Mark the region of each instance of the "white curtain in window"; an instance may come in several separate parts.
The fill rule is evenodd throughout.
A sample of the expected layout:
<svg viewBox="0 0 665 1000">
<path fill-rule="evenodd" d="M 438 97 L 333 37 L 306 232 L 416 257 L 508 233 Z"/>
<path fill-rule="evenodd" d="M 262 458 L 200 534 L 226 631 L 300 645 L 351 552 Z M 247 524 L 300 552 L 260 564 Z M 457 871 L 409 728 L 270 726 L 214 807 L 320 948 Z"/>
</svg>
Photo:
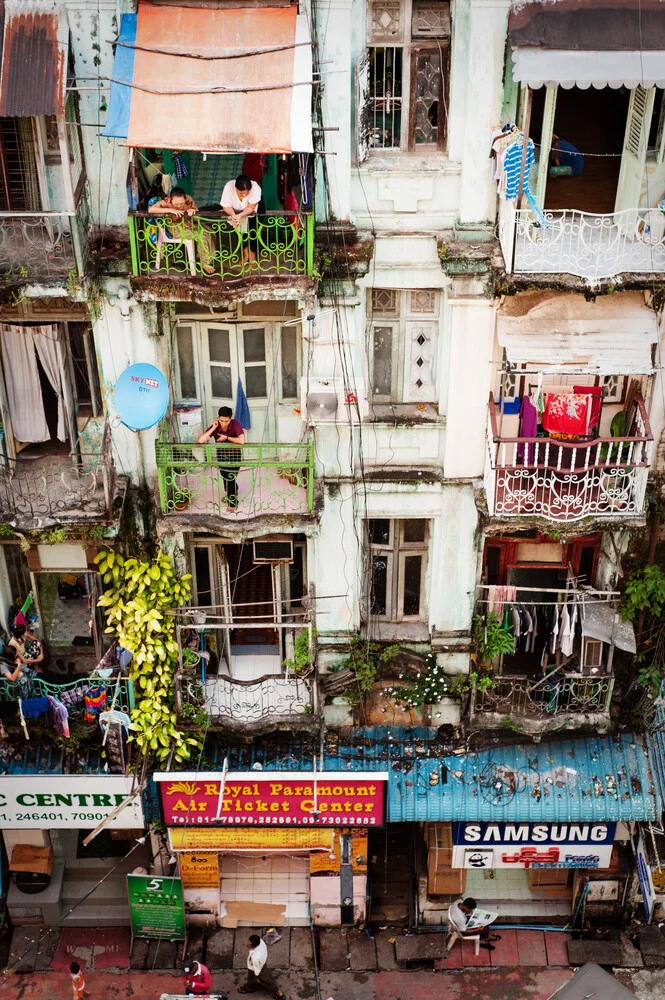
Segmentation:
<svg viewBox="0 0 665 1000">
<path fill-rule="evenodd" d="M 50 440 L 50 434 L 46 419 L 35 350 L 34 337 L 32 328 L 7 324 L 1 324 L 0 328 L 2 337 L 4 368 L 8 403 L 14 437 L 21 442 L 35 443 Z"/>
<path fill-rule="evenodd" d="M 62 373 L 59 366 L 57 345 L 58 327 L 44 325 L 33 328 L 35 346 L 41 363 L 58 400 L 58 413 L 57 436 L 60 441 L 66 441 L 68 437 L 62 386 Z"/>
</svg>

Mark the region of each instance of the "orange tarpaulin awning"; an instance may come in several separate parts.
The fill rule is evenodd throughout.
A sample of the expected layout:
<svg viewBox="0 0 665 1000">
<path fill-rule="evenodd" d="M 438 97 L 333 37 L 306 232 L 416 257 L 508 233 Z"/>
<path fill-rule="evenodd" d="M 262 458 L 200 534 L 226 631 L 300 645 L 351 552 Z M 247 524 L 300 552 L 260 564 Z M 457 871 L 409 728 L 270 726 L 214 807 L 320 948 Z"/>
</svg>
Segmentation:
<svg viewBox="0 0 665 1000">
<path fill-rule="evenodd" d="M 294 7 L 217 9 L 189 7 L 164 8 L 141 2 L 138 11 L 127 145 L 133 146 L 218 152 L 311 152 L 311 45 L 307 20 Z M 244 55 L 247 51 L 284 46 L 281 51 Z M 184 58 L 175 52 L 207 57 L 234 56 L 238 58 Z M 240 92 L 242 87 L 265 87 L 269 89 Z M 233 93 L 212 92 L 229 88 Z"/>
</svg>

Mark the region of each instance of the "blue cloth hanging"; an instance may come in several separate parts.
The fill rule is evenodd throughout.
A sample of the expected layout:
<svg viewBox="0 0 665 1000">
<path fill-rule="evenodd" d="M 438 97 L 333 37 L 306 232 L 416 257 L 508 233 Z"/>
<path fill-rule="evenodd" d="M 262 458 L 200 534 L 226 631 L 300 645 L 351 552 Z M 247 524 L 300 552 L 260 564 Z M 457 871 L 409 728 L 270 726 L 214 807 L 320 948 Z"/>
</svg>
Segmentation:
<svg viewBox="0 0 665 1000">
<path fill-rule="evenodd" d="M 251 417 L 248 403 L 243 386 L 241 378 L 239 376 L 237 386 L 235 413 L 235 418 L 241 425 L 243 429 L 251 429 Z"/>
</svg>

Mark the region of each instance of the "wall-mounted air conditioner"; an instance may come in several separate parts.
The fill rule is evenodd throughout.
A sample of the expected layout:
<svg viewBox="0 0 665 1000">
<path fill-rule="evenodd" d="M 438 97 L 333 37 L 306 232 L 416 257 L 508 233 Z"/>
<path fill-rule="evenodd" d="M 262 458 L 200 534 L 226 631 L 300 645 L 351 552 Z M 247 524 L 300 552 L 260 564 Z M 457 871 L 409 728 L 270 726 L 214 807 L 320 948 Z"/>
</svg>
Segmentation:
<svg viewBox="0 0 665 1000">
<path fill-rule="evenodd" d="M 347 423 L 358 419 L 358 414 L 365 416 L 368 410 L 364 382 L 352 390 L 344 388 L 342 379 L 338 378 L 325 379 L 309 377 L 301 379 L 301 409 L 303 418 L 312 424 L 336 422 Z"/>
<path fill-rule="evenodd" d="M 256 565 L 265 563 L 274 564 L 282 563 L 287 564 L 293 563 L 293 539 L 288 537 L 266 536 L 268 537 L 258 538 L 253 540 L 253 561 Z"/>
</svg>

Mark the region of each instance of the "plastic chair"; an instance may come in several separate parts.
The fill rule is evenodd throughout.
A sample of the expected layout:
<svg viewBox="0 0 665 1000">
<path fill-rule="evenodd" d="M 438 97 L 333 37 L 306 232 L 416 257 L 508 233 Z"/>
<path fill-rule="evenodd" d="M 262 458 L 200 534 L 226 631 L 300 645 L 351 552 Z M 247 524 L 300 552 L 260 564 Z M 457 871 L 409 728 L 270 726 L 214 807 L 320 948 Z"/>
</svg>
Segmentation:
<svg viewBox="0 0 665 1000">
<path fill-rule="evenodd" d="M 449 932 L 446 941 L 446 950 L 448 953 L 456 940 L 465 941 L 473 941 L 475 944 L 475 956 L 479 955 L 480 939 L 480 933 L 472 935 L 463 935 L 458 928 L 448 916 L 448 922 Z"/>
<path fill-rule="evenodd" d="M 196 274 L 195 257 L 194 240 L 170 236 L 162 226 L 160 226 L 157 241 L 156 270 L 159 270 L 161 266 L 162 246 L 166 244 L 180 244 L 185 246 L 188 258 L 190 275 L 195 276 Z"/>
</svg>

